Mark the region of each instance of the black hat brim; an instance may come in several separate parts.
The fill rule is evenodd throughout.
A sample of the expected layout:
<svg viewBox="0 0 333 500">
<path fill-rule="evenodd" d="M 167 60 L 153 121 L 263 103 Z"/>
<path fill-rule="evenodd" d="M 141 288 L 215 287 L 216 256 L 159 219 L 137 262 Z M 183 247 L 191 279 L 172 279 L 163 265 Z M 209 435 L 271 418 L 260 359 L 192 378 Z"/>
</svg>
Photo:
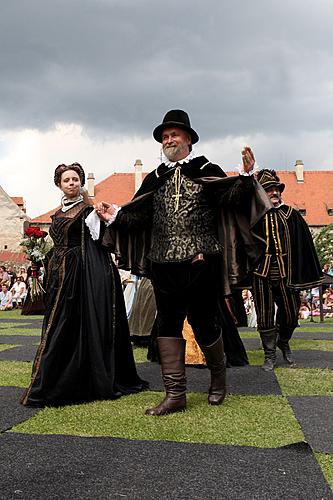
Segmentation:
<svg viewBox="0 0 333 500">
<path fill-rule="evenodd" d="M 167 128 L 174 127 L 179 128 L 186 131 L 186 132 L 190 134 L 191 138 L 191 143 L 194 144 L 198 142 L 199 141 L 199 137 L 197 133 L 190 127 L 187 126 L 180 122 L 175 121 L 171 121 L 169 122 L 165 122 L 156 127 L 153 132 L 153 136 L 156 141 L 160 143 L 162 143 L 162 134 L 164 129 Z"/>
<path fill-rule="evenodd" d="M 266 190 L 271 188 L 272 187 L 277 187 L 281 193 L 283 192 L 285 188 L 285 184 L 283 183 L 278 183 L 273 181 L 271 182 L 264 183 L 263 188 Z"/>
</svg>

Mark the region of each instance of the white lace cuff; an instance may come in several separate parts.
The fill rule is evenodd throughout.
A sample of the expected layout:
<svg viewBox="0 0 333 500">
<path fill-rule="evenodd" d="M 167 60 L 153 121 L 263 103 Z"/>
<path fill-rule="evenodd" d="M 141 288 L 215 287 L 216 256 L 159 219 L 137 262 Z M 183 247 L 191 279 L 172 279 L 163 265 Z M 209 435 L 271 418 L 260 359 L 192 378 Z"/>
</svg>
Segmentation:
<svg viewBox="0 0 333 500">
<path fill-rule="evenodd" d="M 86 217 L 85 222 L 90 232 L 91 236 L 93 240 L 98 240 L 100 235 L 100 226 L 101 220 L 98 216 L 95 210 L 94 210 Z M 111 217 L 109 221 L 104 221 L 106 227 L 107 227 L 114 222 L 121 207 L 117 206 L 118 205 L 113 205 L 115 212 Z"/>
<path fill-rule="evenodd" d="M 106 227 L 107 227 L 114 222 L 116 218 L 119 211 L 122 208 L 115 204 L 112 205 L 115 211 L 113 215 L 111 217 L 109 221 L 105 221 L 105 223 Z"/>
<path fill-rule="evenodd" d="M 236 168 L 238 169 L 239 173 L 239 175 L 246 176 L 251 176 L 256 173 L 261 169 L 259 167 L 255 162 L 254 166 L 250 172 L 246 172 L 245 173 L 243 164 L 239 164 Z"/>
<path fill-rule="evenodd" d="M 94 241 L 99 239 L 100 231 L 100 225 L 101 221 L 97 214 L 95 210 L 94 210 L 85 218 L 85 223 L 89 230 L 90 231 L 91 237 Z"/>
</svg>

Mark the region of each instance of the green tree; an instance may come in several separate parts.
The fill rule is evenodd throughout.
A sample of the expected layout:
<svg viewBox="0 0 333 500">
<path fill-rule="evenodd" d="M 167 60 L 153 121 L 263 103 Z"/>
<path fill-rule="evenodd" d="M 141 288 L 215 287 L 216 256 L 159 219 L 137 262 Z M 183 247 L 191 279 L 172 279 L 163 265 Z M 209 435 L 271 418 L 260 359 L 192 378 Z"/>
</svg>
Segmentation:
<svg viewBox="0 0 333 500">
<path fill-rule="evenodd" d="M 321 265 L 328 264 L 332 258 L 333 260 L 333 223 L 321 229 L 318 233 L 314 238 L 314 241 L 318 257 Z"/>
</svg>

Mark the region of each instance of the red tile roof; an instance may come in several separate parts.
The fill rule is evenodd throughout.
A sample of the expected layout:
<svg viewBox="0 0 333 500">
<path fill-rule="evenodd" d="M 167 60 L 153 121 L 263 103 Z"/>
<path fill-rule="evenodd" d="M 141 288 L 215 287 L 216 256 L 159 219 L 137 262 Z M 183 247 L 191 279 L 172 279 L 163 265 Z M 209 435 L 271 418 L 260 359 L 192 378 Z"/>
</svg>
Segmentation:
<svg viewBox="0 0 333 500">
<path fill-rule="evenodd" d="M 135 174 L 134 173 L 116 173 L 111 175 L 97 184 L 95 186 L 95 196 L 93 199 L 94 203 L 101 201 L 110 201 L 120 206 L 129 201 L 133 196 L 135 188 Z M 51 223 L 51 216 L 60 208 L 59 206 L 46 213 L 40 215 L 32 219 L 33 223 Z M 143 173 L 143 179 L 147 174 L 148 173 Z"/>
<path fill-rule="evenodd" d="M 333 216 L 328 215 L 327 208 L 333 208 L 333 171 L 304 171 L 304 183 L 298 183 L 294 171 L 282 171 L 276 171 L 280 178 L 281 182 L 285 183 L 286 187 L 283 193 L 283 198 L 286 203 L 296 208 L 306 210 L 305 219 L 310 226 L 321 226 L 333 223 Z M 95 187 L 95 196 L 94 201 L 109 201 L 121 205 L 129 201 L 132 197 L 134 193 L 135 181 L 135 175 L 133 171 L 132 173 L 116 173 L 99 182 Z M 32 223 L 47 223 L 51 222 L 50 216 L 60 207 L 58 207 L 33 219 Z M 229 175 L 237 175 L 237 171 L 225 172 Z M 144 178 L 148 173 L 143 173 Z"/>
<path fill-rule="evenodd" d="M 26 264 L 28 263 L 27 256 L 26 254 L 21 252 L 21 253 L 9 251 L 0 251 L 0 262 L 3 263 L 7 263 L 7 262 L 19 264 L 19 265 Z"/>
<path fill-rule="evenodd" d="M 23 197 L 11 197 L 12 201 L 19 206 L 23 206 L 24 205 L 24 201 Z"/>
<path fill-rule="evenodd" d="M 321 226 L 333 223 L 333 216 L 328 214 L 328 209 L 333 209 L 333 171 L 327 171 L 319 170 L 317 171 L 304 171 L 304 182 L 297 182 L 296 176 L 294 171 L 276 171 L 279 177 L 281 182 L 285 183 L 286 186 L 282 196 L 285 203 L 299 209 L 305 209 L 306 213 L 304 217 L 307 222 L 310 226 Z"/>
</svg>

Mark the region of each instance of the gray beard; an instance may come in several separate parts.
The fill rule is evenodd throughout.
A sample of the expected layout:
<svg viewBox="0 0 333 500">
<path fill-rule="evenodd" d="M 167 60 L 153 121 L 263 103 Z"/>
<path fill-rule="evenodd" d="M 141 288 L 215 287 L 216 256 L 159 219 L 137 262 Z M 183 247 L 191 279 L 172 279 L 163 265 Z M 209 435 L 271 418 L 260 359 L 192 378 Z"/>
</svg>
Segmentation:
<svg viewBox="0 0 333 500">
<path fill-rule="evenodd" d="M 177 160 L 174 159 L 182 152 L 186 153 L 185 158 L 188 154 L 186 147 L 184 145 L 180 145 L 178 146 L 174 146 L 166 148 L 167 147 L 163 148 L 163 152 L 167 159 L 172 162 Z"/>
</svg>

